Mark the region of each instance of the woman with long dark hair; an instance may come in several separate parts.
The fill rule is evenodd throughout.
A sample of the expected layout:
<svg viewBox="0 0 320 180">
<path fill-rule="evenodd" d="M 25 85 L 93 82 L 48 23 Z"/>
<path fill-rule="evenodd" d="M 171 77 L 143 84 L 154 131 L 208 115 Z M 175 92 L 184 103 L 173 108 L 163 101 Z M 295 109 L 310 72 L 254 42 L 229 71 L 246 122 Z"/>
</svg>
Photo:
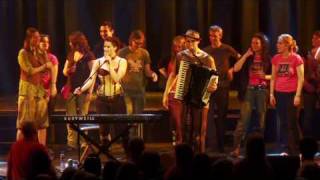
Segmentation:
<svg viewBox="0 0 320 180">
<path fill-rule="evenodd" d="M 247 51 L 241 58 L 234 66 L 234 72 L 242 71 L 241 78 L 242 85 L 239 91 L 239 97 L 241 101 L 240 120 L 238 121 L 236 129 L 234 133 L 234 150 L 230 153 L 235 156 L 239 156 L 240 152 L 241 140 L 243 139 L 244 135 L 248 128 L 251 118 L 252 108 L 255 107 L 257 115 L 259 122 L 259 129 L 263 134 L 265 125 L 265 116 L 267 108 L 266 102 L 267 98 L 267 81 L 271 77 L 267 75 L 270 69 L 270 58 L 268 48 L 269 45 L 267 37 L 261 33 L 256 33 L 252 38 L 250 47 Z"/>
<path fill-rule="evenodd" d="M 120 58 L 116 53 L 119 47 L 119 44 L 117 40 L 113 38 L 107 37 L 104 42 L 104 56 L 99 58 L 94 62 L 90 75 L 91 78 L 81 87 L 77 87 L 74 93 L 80 95 L 88 90 L 94 83 L 98 76 L 99 84 L 98 88 L 96 92 L 97 95 L 96 106 L 97 113 L 104 114 L 126 114 L 126 107 L 124 99 L 124 94 L 121 82 L 122 79 L 126 73 L 127 67 L 127 62 L 124 58 Z M 101 142 L 104 147 L 107 147 L 108 143 L 108 127 L 104 124 L 100 124 L 100 134 Z M 127 126 L 121 123 L 115 126 L 116 133 L 120 133 Z M 127 152 L 128 140 L 128 134 L 123 137 L 123 147 Z"/>
<path fill-rule="evenodd" d="M 95 57 L 91 51 L 86 37 L 82 32 L 77 31 L 72 33 L 69 37 L 70 50 L 67 56 L 67 59 L 64 66 L 63 73 L 68 79 L 68 85 L 70 89 L 70 92 L 73 92 L 77 87 L 82 86 L 88 77 L 90 73 L 93 61 Z M 86 115 L 89 110 L 90 100 L 93 87 L 91 87 L 80 95 L 76 96 L 71 93 L 65 94 L 66 100 L 66 107 L 67 115 Z M 67 125 L 68 132 L 68 136 L 67 138 L 68 142 L 68 146 L 72 148 L 76 148 L 77 144 L 77 133 L 71 129 L 69 125 Z"/>
</svg>

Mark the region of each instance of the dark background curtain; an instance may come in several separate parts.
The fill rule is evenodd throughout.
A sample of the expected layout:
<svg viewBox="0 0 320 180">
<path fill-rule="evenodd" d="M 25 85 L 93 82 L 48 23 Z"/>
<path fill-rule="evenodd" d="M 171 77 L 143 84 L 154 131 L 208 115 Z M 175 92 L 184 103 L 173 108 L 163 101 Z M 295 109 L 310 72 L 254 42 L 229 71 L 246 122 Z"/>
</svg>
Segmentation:
<svg viewBox="0 0 320 180">
<path fill-rule="evenodd" d="M 161 57 L 169 53 L 172 39 L 175 35 L 182 34 L 188 29 L 192 28 L 199 31 L 202 36 L 201 48 L 209 44 L 207 33 L 210 25 L 216 24 L 221 26 L 224 30 L 224 36 L 223 41 L 231 45 L 241 53 L 245 52 L 249 45 L 251 37 L 255 32 L 263 32 L 270 38 L 272 51 L 274 54 L 277 36 L 283 33 L 290 33 L 296 39 L 300 49 L 300 54 L 304 55 L 311 46 L 311 38 L 314 31 L 320 29 L 320 2 L 316 0 L 0 0 L 0 84 L 0 94 L 16 94 L 18 89 L 19 69 L 17 62 L 17 54 L 22 45 L 26 28 L 30 26 L 36 27 L 43 33 L 50 34 L 52 43 L 52 52 L 59 57 L 61 71 L 63 66 L 67 49 L 67 37 L 72 31 L 80 30 L 86 34 L 92 47 L 99 39 L 99 24 L 104 20 L 113 21 L 116 33 L 125 44 L 132 29 L 141 29 L 146 33 L 147 41 L 147 46 L 152 58 L 152 66 L 156 69 L 157 63 Z M 58 83 L 60 88 L 65 81 L 60 70 Z"/>
</svg>

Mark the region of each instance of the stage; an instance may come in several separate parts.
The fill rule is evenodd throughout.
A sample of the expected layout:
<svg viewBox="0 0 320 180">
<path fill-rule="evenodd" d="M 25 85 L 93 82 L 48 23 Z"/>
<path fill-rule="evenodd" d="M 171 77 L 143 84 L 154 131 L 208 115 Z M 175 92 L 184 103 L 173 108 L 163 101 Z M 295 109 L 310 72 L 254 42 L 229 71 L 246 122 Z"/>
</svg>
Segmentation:
<svg viewBox="0 0 320 180">
<path fill-rule="evenodd" d="M 146 95 L 146 105 L 144 111 L 146 113 L 161 114 L 163 117 L 161 121 L 144 124 L 144 132 L 143 137 L 145 141 L 147 151 L 157 151 L 161 156 L 162 162 L 168 165 L 173 162 L 173 148 L 170 128 L 171 126 L 168 117 L 168 112 L 161 106 L 162 98 L 162 92 L 148 92 Z M 15 140 L 15 136 L 16 132 L 15 128 L 16 118 L 16 103 L 17 97 L 13 96 L 7 96 L 5 97 L 0 97 L 0 161 L 0 175 L 4 175 L 6 171 L 6 163 L 5 163 L 10 146 Z M 50 155 L 58 172 L 59 170 L 59 157 L 62 152 L 65 154 L 66 159 L 79 160 L 79 151 L 77 150 L 68 151 L 66 144 L 66 129 L 65 124 L 54 124 L 52 128 L 48 130 L 48 146 Z M 225 136 L 225 153 L 220 153 L 209 151 L 207 153 L 213 161 L 221 157 L 233 158 L 228 155 L 232 149 L 232 143 L 233 133 L 236 123 L 239 118 L 239 110 L 240 104 L 237 98 L 236 92 L 232 91 L 230 93 L 230 105 L 226 124 L 227 130 Z M 268 156 L 272 158 L 277 157 L 281 158 L 275 144 L 276 136 L 276 131 L 274 117 L 274 109 L 269 109 L 267 114 L 266 137 L 266 148 Z M 125 161 L 125 156 L 120 144 L 116 143 L 111 146 L 110 154 L 120 161 Z M 55 108 L 55 114 L 65 114 L 64 102 L 59 96 Z M 98 139 L 98 131 L 97 130 L 89 132 L 89 136 Z M 100 157 L 103 163 L 107 161 L 108 159 L 105 155 L 101 154 Z M 91 114 L 95 112 L 94 103 L 94 99 L 90 109 Z M 244 153 L 244 148 L 241 151 L 242 157 Z M 318 158 L 319 164 L 320 162 L 320 158 Z M 232 160 L 236 161 L 239 159 L 234 159 Z"/>
</svg>

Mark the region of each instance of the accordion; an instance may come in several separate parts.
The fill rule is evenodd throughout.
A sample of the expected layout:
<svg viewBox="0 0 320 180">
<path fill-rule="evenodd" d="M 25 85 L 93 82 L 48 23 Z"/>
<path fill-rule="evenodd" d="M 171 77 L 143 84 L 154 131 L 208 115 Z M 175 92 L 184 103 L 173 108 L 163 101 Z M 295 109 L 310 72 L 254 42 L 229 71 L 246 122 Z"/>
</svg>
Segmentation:
<svg viewBox="0 0 320 180">
<path fill-rule="evenodd" d="M 174 98 L 180 100 L 182 100 L 187 103 L 199 108 L 203 107 L 208 104 L 210 98 L 211 92 L 210 94 L 207 90 L 209 84 L 218 79 L 218 75 L 216 71 L 194 64 L 189 61 L 181 60 L 177 79 L 175 95 Z"/>
</svg>

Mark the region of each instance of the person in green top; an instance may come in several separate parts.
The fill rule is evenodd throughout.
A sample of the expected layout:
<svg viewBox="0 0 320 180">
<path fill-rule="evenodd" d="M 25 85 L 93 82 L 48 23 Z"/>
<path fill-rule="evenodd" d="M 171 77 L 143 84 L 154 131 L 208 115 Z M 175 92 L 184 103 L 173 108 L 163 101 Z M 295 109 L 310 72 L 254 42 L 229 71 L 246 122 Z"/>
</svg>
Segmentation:
<svg viewBox="0 0 320 180">
<path fill-rule="evenodd" d="M 129 38 L 129 46 L 123 48 L 118 51 L 118 56 L 127 60 L 128 67 L 126 74 L 122 80 L 121 84 L 124 90 L 126 100 L 130 101 L 132 105 L 132 114 L 138 114 L 143 112 L 145 100 L 144 97 L 145 95 L 146 77 L 151 78 L 153 82 L 156 82 L 158 78 L 157 74 L 151 70 L 151 63 L 150 56 L 147 50 L 143 48 L 145 43 L 145 37 L 144 33 L 140 30 L 132 31 Z M 140 133 L 143 129 L 138 130 Z M 142 136 L 142 133 L 139 134 Z M 142 128 L 141 126 L 138 128 Z"/>
<path fill-rule="evenodd" d="M 40 40 L 40 36 L 39 32 L 36 28 L 30 27 L 26 30 L 26 34 L 23 48 L 19 51 L 18 58 L 18 62 L 20 69 L 19 94 L 18 92 L 18 109 L 17 122 L 16 126 L 18 130 L 17 131 L 17 140 L 22 139 L 21 128 L 21 124 L 26 121 L 34 121 L 36 125 L 38 132 L 38 138 L 40 143 L 44 145 L 46 144 L 46 129 L 49 125 L 48 118 L 48 112 L 47 107 L 49 98 L 43 85 L 42 74 L 48 71 L 52 72 L 52 62 L 48 58 L 47 53 L 41 51 L 39 47 Z"/>
</svg>

